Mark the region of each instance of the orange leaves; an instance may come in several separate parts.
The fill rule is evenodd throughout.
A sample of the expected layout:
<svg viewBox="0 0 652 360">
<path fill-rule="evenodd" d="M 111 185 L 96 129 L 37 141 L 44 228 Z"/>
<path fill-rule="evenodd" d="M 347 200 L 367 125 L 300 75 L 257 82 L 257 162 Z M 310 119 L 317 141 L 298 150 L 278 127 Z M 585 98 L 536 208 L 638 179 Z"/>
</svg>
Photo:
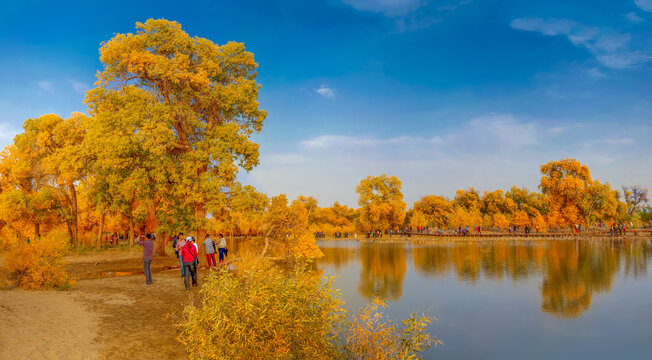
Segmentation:
<svg viewBox="0 0 652 360">
<path fill-rule="evenodd" d="M 35 239 L 29 244 L 22 242 L 16 244 L 10 249 L 9 256 L 5 256 L 5 261 L 0 270 L 0 275 L 14 285 L 27 289 L 46 289 L 58 287 L 67 287 L 71 285 L 72 281 L 66 271 L 66 262 L 64 258 L 66 247 L 66 239 L 60 238 L 53 236 L 47 236 L 40 239 Z"/>
</svg>

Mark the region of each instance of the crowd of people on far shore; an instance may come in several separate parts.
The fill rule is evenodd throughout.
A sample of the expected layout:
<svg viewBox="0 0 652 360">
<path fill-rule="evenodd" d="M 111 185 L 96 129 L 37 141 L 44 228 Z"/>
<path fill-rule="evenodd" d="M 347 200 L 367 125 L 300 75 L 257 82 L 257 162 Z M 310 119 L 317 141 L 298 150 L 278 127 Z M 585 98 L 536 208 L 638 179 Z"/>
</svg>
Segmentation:
<svg viewBox="0 0 652 360">
<path fill-rule="evenodd" d="M 410 237 L 413 235 L 435 235 L 452 234 L 465 236 L 471 234 L 471 228 L 467 226 L 450 229 L 444 229 L 434 228 L 427 226 L 419 226 L 415 227 L 408 226 L 397 230 L 390 229 L 366 231 L 366 239 L 375 238 L 381 238 L 385 235 L 394 235 Z M 628 230 L 634 228 L 632 223 L 627 224 L 625 223 L 614 222 L 610 225 L 603 223 L 596 223 L 591 227 L 590 231 L 606 232 L 608 230 L 611 236 L 626 235 Z M 541 231 L 539 227 L 535 225 L 531 226 L 527 225 L 520 228 L 513 226 L 509 226 L 507 230 L 509 234 L 539 234 Z M 347 232 L 333 232 L 333 238 L 349 238 L 350 236 L 357 239 L 357 232 L 352 235 Z M 575 224 L 571 227 L 573 233 L 579 234 L 587 230 L 580 224 Z M 321 239 L 326 238 L 327 234 L 322 231 L 313 233 L 316 239 Z M 476 235 L 482 234 L 484 229 L 480 226 L 476 226 L 472 229 Z M 652 236 L 652 221 L 647 224 Z M 490 227 L 490 232 L 498 230 Z"/>
<path fill-rule="evenodd" d="M 195 238 L 191 236 L 185 236 L 182 232 L 177 235 L 171 237 L 170 240 L 176 256 L 179 260 L 180 264 L 181 276 L 184 280 L 185 289 L 190 291 L 191 285 L 194 287 L 198 286 L 197 271 L 199 264 L 199 246 Z M 209 269 L 216 267 L 218 262 L 223 263 L 228 254 L 227 242 L 222 234 L 218 234 L 217 245 L 210 235 L 207 233 L 203 244 L 206 254 L 207 265 Z M 137 236 L 136 243 L 143 247 L 143 267 L 146 285 L 152 285 L 151 265 L 153 254 L 155 234 L 145 234 Z M 218 257 L 216 261 L 216 252 Z"/>
</svg>

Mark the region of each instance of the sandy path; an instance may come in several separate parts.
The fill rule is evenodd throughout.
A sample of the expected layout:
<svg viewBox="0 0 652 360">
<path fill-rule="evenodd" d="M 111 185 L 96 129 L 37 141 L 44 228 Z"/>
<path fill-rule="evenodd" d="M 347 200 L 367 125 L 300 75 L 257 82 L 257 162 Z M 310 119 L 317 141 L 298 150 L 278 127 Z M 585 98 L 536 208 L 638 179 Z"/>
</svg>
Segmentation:
<svg viewBox="0 0 652 360">
<path fill-rule="evenodd" d="M 99 321 L 99 316 L 79 306 L 70 292 L 9 290 L 0 292 L 0 359 L 99 359 L 99 347 L 96 339 L 96 332 Z"/>
<path fill-rule="evenodd" d="M 187 355 L 182 345 L 176 340 L 177 332 L 175 322 L 181 315 L 184 306 L 197 297 L 198 287 L 186 292 L 178 270 L 160 271 L 154 270 L 166 264 L 175 264 L 176 258 L 166 259 L 155 259 L 153 266 L 153 285 L 144 285 L 144 275 L 108 277 L 96 279 L 78 280 L 77 284 L 71 291 L 25 291 L 17 289 L 0 291 L 0 359 L 185 359 Z M 130 253 L 94 254 L 81 261 L 73 261 L 70 267 L 75 276 L 98 269 L 136 271 L 141 270 L 142 261 Z M 200 285 L 207 270 L 200 270 Z"/>
</svg>

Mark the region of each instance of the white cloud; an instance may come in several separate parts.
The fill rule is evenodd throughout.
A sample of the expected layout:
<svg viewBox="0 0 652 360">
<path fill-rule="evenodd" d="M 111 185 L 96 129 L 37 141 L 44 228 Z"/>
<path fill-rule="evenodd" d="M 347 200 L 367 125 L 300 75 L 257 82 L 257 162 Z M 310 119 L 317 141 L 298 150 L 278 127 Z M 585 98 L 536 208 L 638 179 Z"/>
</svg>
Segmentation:
<svg viewBox="0 0 652 360">
<path fill-rule="evenodd" d="M 652 0 L 635 0 L 635 4 L 642 10 L 649 12 L 652 12 Z"/>
<path fill-rule="evenodd" d="M 367 147 L 375 147 L 387 144 L 407 143 L 418 139 L 407 136 L 402 136 L 385 139 L 380 139 L 369 137 L 356 137 L 340 135 L 323 135 L 313 138 L 301 141 L 302 145 L 308 148 L 334 148 Z M 426 139 L 418 138 L 422 141 Z"/>
<path fill-rule="evenodd" d="M 631 51 L 629 52 L 625 52 L 601 55 L 598 55 L 598 60 L 604 65 L 611 68 L 620 69 L 625 69 L 637 66 L 652 61 L 652 54 L 639 51 Z"/>
<path fill-rule="evenodd" d="M 423 5 L 423 2 L 419 0 L 342 0 L 344 3 L 349 5 L 360 11 L 367 11 L 381 13 L 389 17 L 402 16 L 414 11 Z"/>
<path fill-rule="evenodd" d="M 470 149 L 487 148 L 510 151 L 537 144 L 538 140 L 539 127 L 538 123 L 522 121 L 509 114 L 496 114 L 492 113 L 475 118 L 464 124 L 459 131 L 427 138 L 418 136 L 408 136 L 404 135 L 386 138 L 380 138 L 368 136 L 353 136 L 328 134 L 301 141 L 301 145 L 311 149 L 336 149 L 398 147 L 407 145 L 411 147 L 417 145 L 422 146 L 437 147 L 441 146 L 446 147 L 453 145 L 466 144 L 460 151 L 465 152 Z"/>
<path fill-rule="evenodd" d="M 79 94 L 83 94 L 88 88 L 87 84 L 83 83 L 84 82 L 79 82 L 72 80 L 68 80 L 69 83 L 75 92 Z"/>
<path fill-rule="evenodd" d="M 324 98 L 330 99 L 334 99 L 335 97 L 335 92 L 333 89 L 329 88 L 325 85 L 322 84 L 319 89 L 315 89 L 316 94 L 317 93 Z"/>
<path fill-rule="evenodd" d="M 637 23 L 644 22 L 644 20 L 635 13 L 634 12 L 630 12 L 626 14 L 625 13 L 625 18 L 629 21 L 633 23 Z"/>
<path fill-rule="evenodd" d="M 539 166 L 545 162 L 570 156 L 589 166 L 594 177 L 613 184 L 638 183 L 648 186 L 652 167 L 648 159 L 639 155 L 650 153 L 652 144 L 645 141 L 652 129 L 646 126 L 623 131 L 624 124 L 619 121 L 597 124 L 579 123 L 567 120 L 560 124 L 548 125 L 547 121 L 506 114 L 490 113 L 463 121 L 452 127 L 433 126 L 424 131 L 385 136 L 341 134 L 326 134 L 309 138 L 302 141 L 276 145 L 285 148 L 261 154 L 261 164 L 250 173 L 251 184 L 270 194 L 286 193 L 290 199 L 300 195 L 314 195 L 324 207 L 335 201 L 356 207 L 355 187 L 365 176 L 385 173 L 398 176 L 402 180 L 405 200 L 409 204 L 427 194 L 454 196 L 457 189 L 473 186 L 481 190 L 508 189 L 515 184 L 535 189 L 540 181 Z"/>
<path fill-rule="evenodd" d="M 261 155 L 261 161 L 264 161 L 274 165 L 294 165 L 303 164 L 307 163 L 309 159 L 305 156 L 300 154 L 292 153 L 279 153 L 277 154 L 273 154 Z"/>
<path fill-rule="evenodd" d="M 49 94 L 53 94 L 54 93 L 54 89 L 52 83 L 48 81 L 39 81 L 38 83 L 37 81 L 37 86 L 43 91 Z"/>
<path fill-rule="evenodd" d="M 600 69 L 596 68 L 590 68 L 592 69 L 588 69 L 587 72 L 588 76 L 592 78 L 597 79 L 607 78 L 607 75 L 603 73 Z"/>
<path fill-rule="evenodd" d="M 13 127 L 6 123 L 4 123 L 0 122 L 0 150 L 6 146 L 12 143 L 15 136 L 18 135 L 18 131 Z"/>
<path fill-rule="evenodd" d="M 630 138 L 609 138 L 605 139 L 602 139 L 595 142 L 596 144 L 613 145 L 618 145 L 629 146 L 634 144 L 634 139 Z"/>
<path fill-rule="evenodd" d="M 360 11 L 371 12 L 381 14 L 393 20 L 399 32 L 412 31 L 425 29 L 441 21 L 446 17 L 454 15 L 459 8 L 463 6 L 471 3 L 471 0 L 439 0 L 435 2 L 426 0 L 340 0 L 344 3 Z"/>
<path fill-rule="evenodd" d="M 602 30 L 597 27 L 592 27 L 571 20 L 550 18 L 545 19 L 537 18 L 520 18 L 512 21 L 511 26 L 518 30 L 538 32 L 548 36 L 565 36 L 574 45 L 588 49 L 602 65 L 609 68 L 620 69 L 631 68 L 652 61 L 652 53 L 646 50 L 642 50 L 630 49 L 631 35 L 628 33 L 621 34 Z"/>
<path fill-rule="evenodd" d="M 567 127 L 560 126 L 558 127 L 553 127 L 549 129 L 546 131 L 549 135 L 554 136 L 556 136 L 561 135 L 565 133 L 567 129 Z"/>
</svg>

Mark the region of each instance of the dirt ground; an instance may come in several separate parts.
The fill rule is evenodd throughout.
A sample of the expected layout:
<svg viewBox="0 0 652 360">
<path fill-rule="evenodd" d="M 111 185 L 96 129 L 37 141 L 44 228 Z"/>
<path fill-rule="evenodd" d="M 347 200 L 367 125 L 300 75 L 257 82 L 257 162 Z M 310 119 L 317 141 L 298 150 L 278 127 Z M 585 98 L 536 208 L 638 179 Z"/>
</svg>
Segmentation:
<svg viewBox="0 0 652 360">
<path fill-rule="evenodd" d="M 111 250 L 67 257 L 72 275 L 80 279 L 70 291 L 26 291 L 18 289 L 0 291 L 0 359 L 186 359 L 186 353 L 182 345 L 176 340 L 177 332 L 175 321 L 181 316 L 184 305 L 197 300 L 199 287 L 186 292 L 175 257 L 155 258 L 152 264 L 153 285 L 143 285 L 141 252 L 128 249 L 115 251 Z M 199 271 L 200 287 L 207 271 L 203 269 Z"/>
</svg>

